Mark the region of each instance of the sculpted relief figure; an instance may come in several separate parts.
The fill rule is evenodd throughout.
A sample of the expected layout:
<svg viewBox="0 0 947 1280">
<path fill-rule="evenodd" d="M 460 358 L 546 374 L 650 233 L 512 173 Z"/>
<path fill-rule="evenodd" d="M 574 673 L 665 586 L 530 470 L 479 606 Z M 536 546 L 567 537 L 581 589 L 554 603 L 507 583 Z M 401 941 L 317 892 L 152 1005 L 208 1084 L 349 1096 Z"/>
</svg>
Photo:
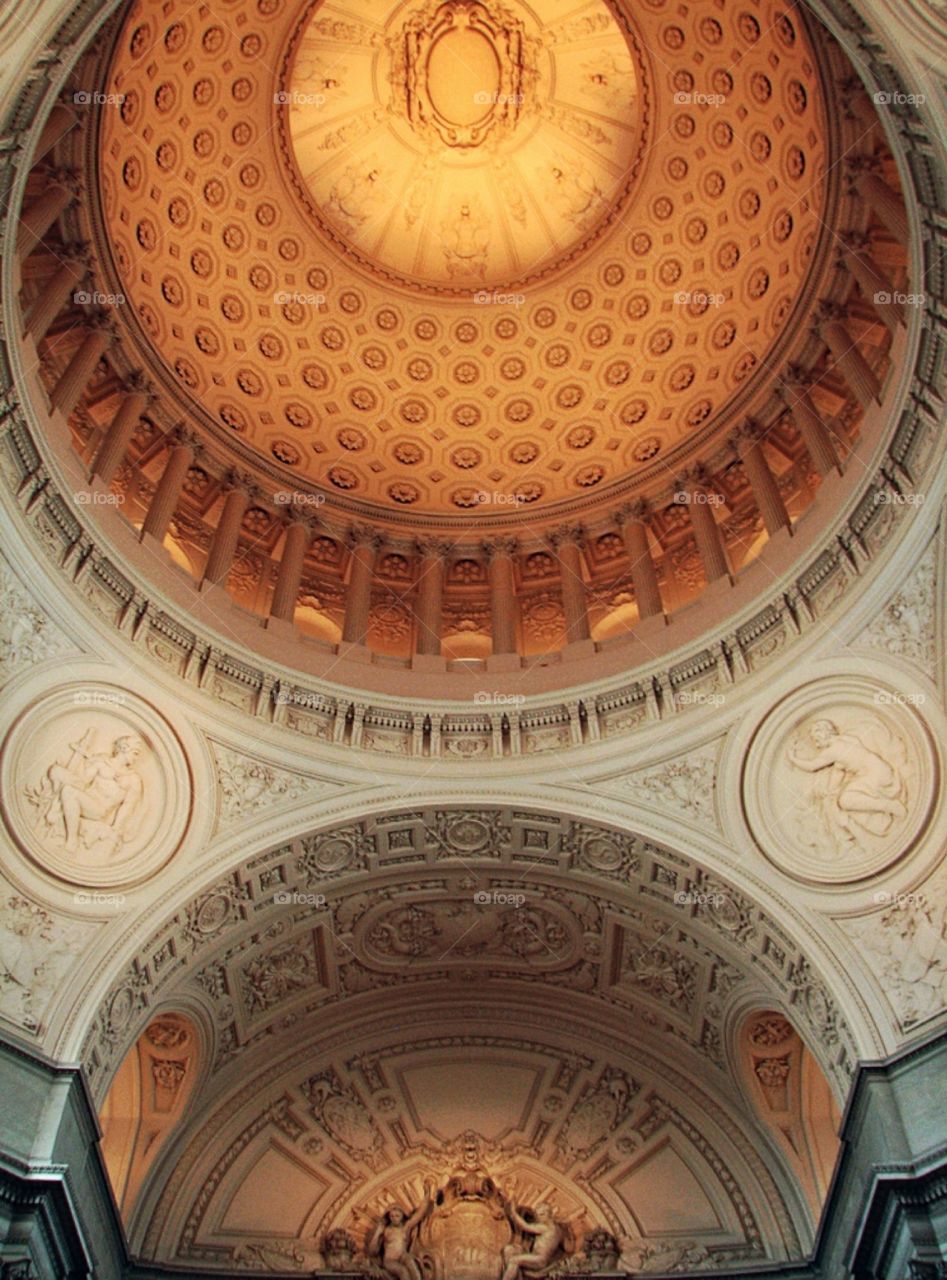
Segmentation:
<svg viewBox="0 0 947 1280">
<path fill-rule="evenodd" d="M 444 219 L 441 226 L 443 252 L 447 261 L 447 269 L 450 277 L 469 277 L 482 280 L 485 275 L 489 245 L 489 225 L 477 200 L 462 203 L 456 217 Z"/>
<path fill-rule="evenodd" d="M 414 1242 L 412 1236 L 419 1224 L 429 1211 L 432 1203 L 432 1185 L 429 1181 L 424 1183 L 424 1198 L 420 1206 L 408 1217 L 400 1206 L 391 1206 L 378 1224 L 371 1238 L 368 1248 L 369 1255 L 375 1257 L 380 1253 L 384 1271 L 395 1280 L 423 1280 L 421 1267 L 413 1251 Z"/>
<path fill-rule="evenodd" d="M 35 828 L 44 841 L 61 842 L 66 852 L 89 857 L 113 857 L 139 834 L 143 815 L 144 782 L 135 765 L 144 748 L 142 740 L 132 733 L 115 737 L 107 751 L 95 750 L 95 731 L 91 728 L 76 742 L 70 745 L 68 757 L 50 765 L 39 787 L 26 788 L 26 796 L 38 811 Z"/>
<path fill-rule="evenodd" d="M 584 166 L 558 159 L 539 172 L 545 193 L 550 203 L 566 221 L 580 227 L 592 219 L 602 207 L 604 196 L 597 183 Z"/>
<path fill-rule="evenodd" d="M 539 1204 L 534 1213 L 535 1221 L 527 1221 L 508 1200 L 504 1200 L 504 1205 L 514 1229 L 530 1239 L 531 1246 L 527 1251 L 515 1243 L 505 1246 L 502 1255 L 504 1267 L 501 1280 L 517 1280 L 521 1277 L 539 1273 L 547 1269 L 553 1262 L 563 1243 L 564 1238 L 562 1230 L 555 1220 L 552 1206 L 546 1202 Z"/>
<path fill-rule="evenodd" d="M 368 167 L 353 164 L 346 167 L 329 192 L 326 206 L 349 235 L 355 235 L 375 213 L 381 192 L 385 185 L 385 175 L 373 157 Z"/>
<path fill-rule="evenodd" d="M 864 843 L 865 837 L 884 837 L 907 813 L 907 783 L 903 746 L 880 724 L 865 723 L 856 730 L 841 731 L 833 721 L 819 718 L 809 725 L 787 752 L 789 762 L 795 769 L 815 776 L 816 782 L 808 791 L 809 806 L 819 815 L 826 832 L 838 851 Z"/>
</svg>

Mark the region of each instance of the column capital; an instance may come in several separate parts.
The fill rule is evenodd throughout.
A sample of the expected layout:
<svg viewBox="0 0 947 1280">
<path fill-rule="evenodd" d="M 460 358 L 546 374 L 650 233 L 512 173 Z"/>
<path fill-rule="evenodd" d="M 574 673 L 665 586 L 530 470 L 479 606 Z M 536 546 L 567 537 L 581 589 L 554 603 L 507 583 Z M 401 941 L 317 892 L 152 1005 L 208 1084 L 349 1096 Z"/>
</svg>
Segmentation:
<svg viewBox="0 0 947 1280">
<path fill-rule="evenodd" d="M 847 308 L 837 301 L 822 299 L 816 305 L 814 316 L 816 330 L 820 333 L 827 324 L 844 320 L 847 316 Z"/>
<path fill-rule="evenodd" d="M 482 553 L 489 560 L 496 556 L 505 556 L 512 559 L 519 550 L 519 540 L 514 536 L 505 536 L 501 535 L 484 540 L 481 544 Z"/>
<path fill-rule="evenodd" d="M 650 504 L 644 498 L 637 498 L 618 507 L 614 513 L 613 520 L 620 529 L 630 522 L 646 524 L 652 515 Z"/>
<path fill-rule="evenodd" d="M 702 463 L 697 463 L 682 470 L 675 480 L 675 492 L 688 491 L 695 488 L 703 489 L 712 488 L 714 484 L 713 479 L 706 465 Z"/>
<path fill-rule="evenodd" d="M 841 255 L 844 261 L 844 249 L 857 253 L 863 252 L 869 248 L 871 243 L 870 237 L 864 232 L 858 230 L 852 229 L 842 233 L 840 239 L 844 248 Z"/>
<path fill-rule="evenodd" d="M 415 540 L 413 545 L 415 553 L 422 558 L 436 558 L 444 561 L 454 550 L 454 544 L 434 536 L 430 537 L 422 537 Z"/>
<path fill-rule="evenodd" d="M 346 533 L 345 540 L 350 550 L 354 550 L 357 546 L 370 546 L 373 551 L 377 552 L 386 540 L 383 534 L 372 526 L 364 525 L 352 525 Z"/>
<path fill-rule="evenodd" d="M 224 495 L 237 491 L 243 492 L 251 500 L 257 500 L 261 495 L 261 491 L 253 475 L 235 468 L 231 468 L 221 477 L 220 490 Z"/>
<path fill-rule="evenodd" d="M 117 338 L 117 328 L 114 318 L 103 310 L 97 310 L 86 313 L 83 322 L 85 328 L 92 332 L 108 334 L 110 342 Z"/>
<path fill-rule="evenodd" d="M 167 434 L 168 445 L 172 447 L 184 446 L 190 448 L 196 460 L 203 455 L 204 449 L 202 437 L 184 422 L 179 422 L 173 426 Z"/>
<path fill-rule="evenodd" d="M 76 240 L 64 243 L 60 259 L 63 265 L 71 267 L 83 267 L 88 271 L 96 260 L 92 250 L 91 242 L 86 240 Z"/>
<path fill-rule="evenodd" d="M 748 417 L 735 426 L 733 430 L 727 435 L 727 441 L 731 448 L 739 455 L 742 447 L 748 444 L 760 444 L 765 432 L 760 422 L 752 417 Z"/>
<path fill-rule="evenodd" d="M 298 506 L 291 505 L 283 511 L 285 528 L 289 528 L 298 525 L 306 529 L 310 537 L 314 537 L 319 524 L 318 517 Z"/>
<path fill-rule="evenodd" d="M 879 158 L 873 154 L 853 154 L 845 157 L 844 166 L 846 174 L 853 178 L 862 173 L 879 173 L 881 169 L 881 163 Z"/>
<path fill-rule="evenodd" d="M 82 187 L 82 182 L 80 174 L 76 168 L 69 166 L 59 166 L 48 169 L 46 175 L 51 185 L 61 186 L 67 189 L 73 197 L 78 197 Z"/>
<path fill-rule="evenodd" d="M 573 545 L 580 549 L 585 545 L 586 531 L 582 525 L 570 525 L 557 528 L 547 535 L 547 540 L 555 550 L 564 545 Z"/>
<path fill-rule="evenodd" d="M 150 407 L 159 399 L 154 385 L 141 368 L 137 368 L 128 372 L 121 380 L 121 390 L 127 394 L 141 394 L 145 396 L 146 402 L 146 408 Z"/>
<path fill-rule="evenodd" d="M 806 392 L 810 389 L 813 380 L 810 373 L 797 364 L 789 364 L 779 378 L 775 387 L 775 392 L 778 397 L 785 402 L 797 399 L 800 394 Z"/>
</svg>

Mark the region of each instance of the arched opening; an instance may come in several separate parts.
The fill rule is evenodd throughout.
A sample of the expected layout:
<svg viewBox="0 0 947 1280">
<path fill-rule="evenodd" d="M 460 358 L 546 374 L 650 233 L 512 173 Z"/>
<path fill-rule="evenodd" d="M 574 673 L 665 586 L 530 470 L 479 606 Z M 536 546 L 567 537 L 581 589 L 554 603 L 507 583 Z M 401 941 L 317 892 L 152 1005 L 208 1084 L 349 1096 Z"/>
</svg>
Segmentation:
<svg viewBox="0 0 947 1280">
<path fill-rule="evenodd" d="M 160 1014 L 151 1020 L 127 1054 L 114 1077 L 99 1113 L 102 1130 L 101 1149 L 117 1204 L 127 1224 L 146 1176 L 163 1146 L 181 1118 L 194 1088 L 200 1064 L 200 1041 L 194 1024 L 186 1015 L 170 1012 Z"/>
<path fill-rule="evenodd" d="M 783 1014 L 774 1010 L 756 1011 L 746 1019 L 740 1031 L 740 1053 L 742 1069 L 754 1108 L 781 1148 L 797 1177 L 817 1222 L 827 1194 L 839 1148 L 840 1112 L 827 1079 L 798 1033 Z"/>
</svg>

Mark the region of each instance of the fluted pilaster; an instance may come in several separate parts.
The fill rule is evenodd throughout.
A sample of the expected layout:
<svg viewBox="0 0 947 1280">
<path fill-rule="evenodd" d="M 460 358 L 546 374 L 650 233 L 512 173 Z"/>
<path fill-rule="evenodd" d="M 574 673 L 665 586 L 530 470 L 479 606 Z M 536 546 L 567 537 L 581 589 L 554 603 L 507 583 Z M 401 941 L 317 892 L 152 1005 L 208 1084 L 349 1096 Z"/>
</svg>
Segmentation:
<svg viewBox="0 0 947 1280">
<path fill-rule="evenodd" d="M 69 174 L 53 181 L 22 212 L 17 230 L 14 252 L 21 257 L 26 256 L 36 248 L 59 217 L 76 197 L 76 183 Z"/>
<path fill-rule="evenodd" d="M 159 542 L 163 540 L 181 497 L 188 471 L 194 461 L 196 452 L 194 440 L 184 432 L 175 432 L 165 467 L 149 506 L 142 528 L 142 533 L 151 536 Z"/>
<path fill-rule="evenodd" d="M 791 527 L 791 521 L 777 483 L 765 455 L 758 424 L 748 421 L 731 435 L 729 442 L 742 463 L 766 529 L 770 537 L 782 529 Z"/>
<path fill-rule="evenodd" d="M 909 238 L 909 226 L 906 211 L 902 199 L 869 165 L 856 162 L 852 179 L 853 187 L 881 222 L 899 242 L 906 246 Z"/>
<path fill-rule="evenodd" d="M 299 516 L 292 516 L 286 530 L 285 539 L 270 610 L 271 617 L 291 623 L 294 618 L 297 600 L 301 584 L 305 558 L 311 542 L 313 531 L 311 521 Z"/>
<path fill-rule="evenodd" d="M 495 538 L 483 544 L 484 553 L 487 557 L 491 607 L 492 645 L 494 654 L 513 654 L 517 652 L 517 604 L 514 573 L 514 557 L 518 544 L 514 538 Z"/>
<path fill-rule="evenodd" d="M 126 382 L 124 394 L 118 409 L 99 446 L 92 464 L 91 473 L 107 485 L 111 482 L 123 461 L 142 416 L 151 399 L 146 381 L 141 377 L 133 377 Z"/>
<path fill-rule="evenodd" d="M 819 325 L 818 332 L 828 347 L 840 372 L 863 408 L 869 408 L 873 402 L 881 402 L 881 384 L 857 346 L 844 322 L 844 314 L 833 307 Z"/>
<path fill-rule="evenodd" d="M 47 120 L 32 157 L 31 162 L 34 166 L 47 155 L 63 137 L 67 135 L 78 123 L 78 116 L 74 110 L 62 103 L 58 103 L 51 112 Z"/>
<path fill-rule="evenodd" d="M 732 578 L 732 571 L 723 537 L 715 520 L 712 509 L 716 495 L 713 491 L 708 477 L 701 471 L 692 471 L 685 474 L 677 484 L 678 492 L 686 495 L 687 511 L 708 585 L 723 578 Z"/>
<path fill-rule="evenodd" d="M 867 254 L 859 239 L 848 238 L 841 257 L 842 262 L 858 285 L 863 296 L 890 329 L 895 330 L 899 324 L 904 324 L 904 304 L 896 301 L 894 286 L 876 262 Z"/>
<path fill-rule="evenodd" d="M 44 337 L 72 294 L 80 286 L 88 271 L 88 260 L 82 255 L 68 256 L 31 305 L 26 314 L 24 325 L 25 332 L 31 335 L 37 343 Z"/>
<path fill-rule="evenodd" d="M 419 574 L 415 604 L 416 653 L 435 657 L 440 654 L 443 622 L 443 594 L 446 559 L 450 549 L 448 545 L 435 541 L 422 541 L 417 547 L 419 558 Z"/>
<path fill-rule="evenodd" d="M 823 477 L 834 471 L 841 472 L 842 468 L 830 434 L 811 400 L 807 382 L 802 374 L 790 371 L 789 376 L 781 381 L 776 392 L 786 405 L 795 425 L 801 436 L 818 474 Z"/>
<path fill-rule="evenodd" d="M 566 528 L 557 531 L 552 537 L 551 542 L 555 550 L 559 564 L 563 607 L 565 617 L 566 643 L 572 643 L 588 640 L 590 636 L 586 587 L 582 575 L 581 550 L 584 540 L 583 531 L 579 528 Z"/>
<path fill-rule="evenodd" d="M 52 390 L 50 397 L 52 409 L 61 411 L 66 417 L 72 413 L 103 355 L 114 339 L 114 333 L 107 320 L 100 318 L 91 322 L 79 347 L 74 354 Z"/>
<path fill-rule="evenodd" d="M 364 644 L 367 636 L 376 556 L 383 539 L 373 530 L 364 528 L 353 531 L 351 538 L 352 547 L 351 566 L 342 636 L 343 642 Z"/>
<path fill-rule="evenodd" d="M 639 501 L 631 504 L 616 515 L 616 520 L 622 536 L 629 560 L 639 618 L 643 620 L 664 613 L 656 569 L 651 554 L 647 526 L 648 510 L 646 504 Z"/>
<path fill-rule="evenodd" d="M 203 582 L 215 585 L 224 585 L 236 555 L 243 518 L 251 500 L 253 486 L 244 478 L 234 474 L 229 476 L 222 510 L 213 537 L 203 575 Z"/>
</svg>

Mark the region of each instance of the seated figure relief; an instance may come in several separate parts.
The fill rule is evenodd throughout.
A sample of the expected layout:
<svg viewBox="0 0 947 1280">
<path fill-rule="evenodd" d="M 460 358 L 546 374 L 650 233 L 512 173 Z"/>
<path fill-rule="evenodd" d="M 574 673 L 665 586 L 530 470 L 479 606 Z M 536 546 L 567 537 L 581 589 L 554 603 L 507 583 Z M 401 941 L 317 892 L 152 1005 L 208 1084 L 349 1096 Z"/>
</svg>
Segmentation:
<svg viewBox="0 0 947 1280">
<path fill-rule="evenodd" d="M 40 785 L 24 789 L 27 798 L 36 809 L 35 830 L 44 842 L 60 846 L 68 853 L 87 859 L 112 859 L 139 835 L 142 821 L 145 784 L 135 765 L 144 749 L 143 741 L 133 733 L 116 736 L 106 751 L 97 750 L 95 729 L 89 729 L 79 740 L 71 744 L 67 754 L 49 766 Z"/>
</svg>

